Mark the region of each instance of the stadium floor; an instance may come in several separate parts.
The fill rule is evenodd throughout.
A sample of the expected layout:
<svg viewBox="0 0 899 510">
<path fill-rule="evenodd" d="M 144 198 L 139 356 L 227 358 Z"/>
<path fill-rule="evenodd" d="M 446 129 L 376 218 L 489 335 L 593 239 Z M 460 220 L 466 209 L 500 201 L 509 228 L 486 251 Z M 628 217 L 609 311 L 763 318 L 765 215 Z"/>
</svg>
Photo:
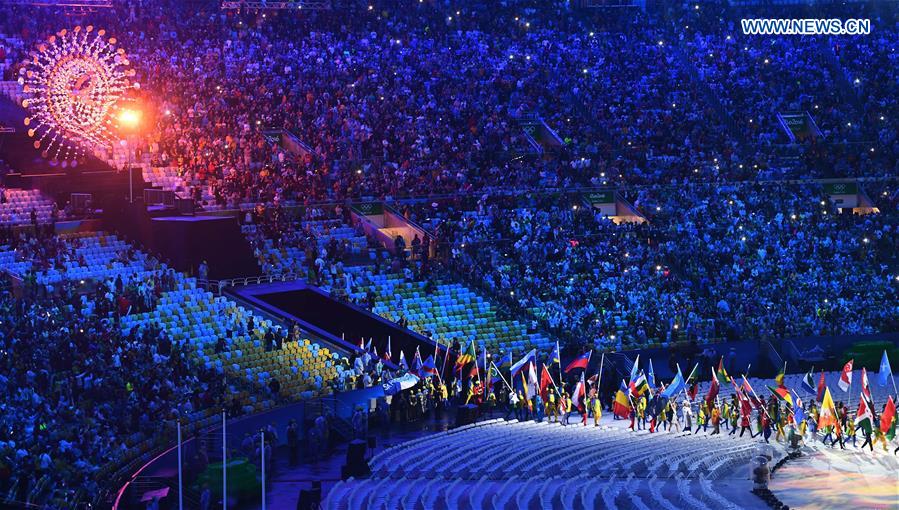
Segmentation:
<svg viewBox="0 0 899 510">
<path fill-rule="evenodd" d="M 899 457 L 892 454 L 893 444 L 886 453 L 879 444 L 873 453 L 867 449 L 863 451 L 848 446 L 846 451 L 834 450 L 819 443 L 811 447 L 814 452 L 786 464 L 777 473 L 769 487 L 783 502 L 793 508 L 811 509 L 818 508 L 865 508 L 894 509 L 899 508 Z"/>
<path fill-rule="evenodd" d="M 786 463 L 773 477 L 769 487 L 783 502 L 793 508 L 832 508 L 849 507 L 872 508 L 899 508 L 899 457 L 893 456 L 892 451 L 884 453 L 879 445 L 874 454 L 847 446 L 847 451 L 834 450 L 817 443 L 804 447 L 804 457 Z M 278 468 L 267 494 L 267 509 L 295 508 L 298 492 L 317 480 L 322 482 L 324 509 L 329 507 L 327 499 L 331 490 L 340 479 L 340 469 L 345 460 L 346 446 L 341 444 L 325 459 L 291 468 L 286 464 L 286 451 L 278 459 Z M 451 414 L 437 419 L 432 417 L 404 425 L 401 429 L 377 429 L 372 432 L 378 439 L 377 453 L 399 444 L 446 430 L 454 419 Z M 713 481 L 716 493 L 733 498 L 729 501 L 740 508 L 755 509 L 767 508 L 761 500 L 750 493 L 749 464 L 737 464 L 726 476 Z M 608 413 L 603 416 L 601 429 L 594 429 L 591 419 L 587 430 L 599 434 L 616 429 L 624 429 L 629 422 L 625 420 L 614 420 Z M 661 497 L 676 501 L 678 488 L 675 483 L 665 482 L 658 486 Z M 527 474 L 523 473 L 522 480 L 509 483 L 503 490 L 524 490 L 528 484 Z M 476 481 L 459 480 L 454 489 L 464 492 L 467 486 L 475 487 Z M 581 427 L 578 415 L 572 414 L 571 426 Z M 759 443 L 759 439 L 753 440 L 727 438 L 733 441 Z M 485 495 L 486 501 L 490 501 L 493 495 L 488 491 Z M 492 417 L 501 417 L 497 411 Z M 673 435 L 669 440 L 678 441 Z"/>
</svg>

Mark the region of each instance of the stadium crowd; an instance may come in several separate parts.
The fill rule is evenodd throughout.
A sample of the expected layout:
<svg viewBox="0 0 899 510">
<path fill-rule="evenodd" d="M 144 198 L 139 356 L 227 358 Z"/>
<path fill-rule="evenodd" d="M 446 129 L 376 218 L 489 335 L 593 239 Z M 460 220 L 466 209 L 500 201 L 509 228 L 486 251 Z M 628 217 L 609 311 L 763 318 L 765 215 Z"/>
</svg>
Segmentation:
<svg viewBox="0 0 899 510">
<path fill-rule="evenodd" d="M 819 185 L 777 184 L 692 186 L 687 193 L 669 188 L 633 190 L 631 200 L 649 222 L 617 224 L 582 202 L 581 195 L 534 195 L 530 197 L 483 197 L 471 211 L 459 204 L 420 208 L 411 217 L 434 224 L 441 243 L 452 247 L 453 268 L 477 282 L 482 282 L 497 296 L 538 317 L 553 333 L 592 340 L 596 347 L 617 349 L 690 340 L 770 339 L 806 335 L 870 333 L 895 329 L 899 316 L 894 305 L 898 287 L 894 212 L 888 211 L 870 215 L 839 214 Z"/>
<path fill-rule="evenodd" d="M 222 11 L 210 2 L 193 15 L 171 16 L 188 7 L 173 2 L 144 2 L 106 21 L 132 55 L 151 122 L 139 144 L 157 166 L 174 166 L 205 206 L 232 207 L 248 203 L 432 194 L 506 187 L 639 184 L 732 180 L 785 175 L 883 175 L 895 170 L 895 95 L 889 58 L 897 32 L 887 28 L 874 41 L 836 40 L 833 51 L 824 39 L 779 38 L 766 42 L 737 34 L 733 13 L 705 2 L 701 9 L 671 9 L 663 14 L 589 15 L 559 4 L 541 5 L 524 0 L 509 5 L 465 4 L 454 11 L 434 3 L 379 2 L 351 17 L 337 11 L 294 15 L 270 11 L 248 12 Z M 810 112 L 824 137 L 802 143 L 802 163 L 783 158 L 779 148 L 788 141 L 776 118 L 778 113 Z M 34 38 L 57 30 L 45 18 L 16 16 L 18 7 L 4 7 L 11 12 L 0 32 L 19 35 L 20 45 L 6 51 L 21 58 Z M 553 158 L 537 158 L 518 119 L 538 115 L 564 144 Z M 838 73 L 822 55 L 837 50 L 839 70 L 860 77 L 864 93 L 851 102 Z M 284 129 L 306 144 L 306 151 L 286 151 L 268 131 Z M 890 19 L 875 18 L 879 25 L 890 27 Z"/>
<path fill-rule="evenodd" d="M 6 499 L 40 501 L 39 497 L 50 493 L 70 501 L 89 500 L 97 493 L 110 466 L 119 466 L 143 451 L 141 443 L 160 440 L 160 426 L 194 410 L 222 406 L 224 397 L 221 380 L 183 351 L 179 343 L 172 342 L 165 332 L 154 326 L 122 332 L 113 314 L 102 313 L 104 302 L 125 299 L 129 293 L 120 287 L 112 291 L 113 300 L 106 299 L 101 291 L 96 297 L 76 292 L 76 283 L 64 282 L 50 292 L 27 292 L 16 298 L 7 287 L 0 303 L 0 389 L 6 397 L 0 407 L 0 493 Z M 60 501 L 45 501 L 52 506 Z"/>
<path fill-rule="evenodd" d="M 450 262 L 443 268 L 468 278 L 558 336 L 614 350 L 674 342 L 863 333 L 899 329 L 895 185 L 873 183 L 869 193 L 882 209 L 877 215 L 838 214 L 818 185 L 727 183 L 784 176 L 896 176 L 898 172 L 895 18 L 874 18 L 883 29 L 867 38 L 757 40 L 739 35 L 735 25 L 719 21 L 728 12 L 709 3 L 652 14 L 626 12 L 590 15 L 570 10 L 567 2 L 512 1 L 448 4 L 387 0 L 330 12 L 294 13 L 221 11 L 217 2 L 142 1 L 97 14 L 94 23 L 117 35 L 139 74 L 141 102 L 151 120 L 137 144 L 155 166 L 177 168 L 201 206 L 234 208 L 252 203 L 246 227 L 263 269 L 285 268 L 268 248 L 296 248 L 290 271 L 311 270 L 313 281 L 346 286 L 346 295 L 366 284 L 341 269 L 353 250 L 353 241 L 329 239 L 308 222 L 345 219 L 343 210 L 292 217 L 283 211 L 287 204 L 453 193 L 474 196 L 410 208 L 409 217 L 433 226 Z M 159 438 L 155 425 L 204 409 L 239 408 L 201 353 L 189 352 L 157 325 L 122 330 L 121 317 L 151 310 L 179 278 L 156 265 L 97 280 L 88 292 L 70 279 L 38 280 L 36 275 L 90 265 L 55 236 L 8 233 L 2 239 L 19 261 L 31 261 L 22 289 L 6 288 L 0 303 L 0 391 L 11 397 L 0 405 L 0 493 L 19 499 L 59 489 L 95 494 L 103 468 L 140 450 L 136 445 Z M 27 7 L 3 5 L 0 14 L 0 60 L 22 61 L 36 42 L 61 28 L 58 16 L 32 16 Z M 615 224 L 573 195 L 496 195 L 493 190 L 615 186 L 649 222 Z M 823 135 L 798 144 L 799 159 L 785 158 L 777 113 L 808 111 Z M 317 385 L 342 389 L 373 384 L 383 375 L 376 361 Z M 522 120 L 538 118 L 563 141 L 561 149 L 545 148 L 522 128 Z M 409 280 L 428 278 L 427 263 L 393 260 L 389 269 Z M 276 142 L 279 129 L 292 133 L 309 148 L 294 154 Z M 145 261 L 126 249 L 116 261 L 127 266 Z M 267 351 L 277 348 L 268 331 L 260 333 Z M 215 355 L 231 350 L 224 337 L 215 344 Z M 4 80 L 16 78 L 18 66 L 3 69 Z M 268 381 L 269 395 L 281 387 Z"/>
</svg>

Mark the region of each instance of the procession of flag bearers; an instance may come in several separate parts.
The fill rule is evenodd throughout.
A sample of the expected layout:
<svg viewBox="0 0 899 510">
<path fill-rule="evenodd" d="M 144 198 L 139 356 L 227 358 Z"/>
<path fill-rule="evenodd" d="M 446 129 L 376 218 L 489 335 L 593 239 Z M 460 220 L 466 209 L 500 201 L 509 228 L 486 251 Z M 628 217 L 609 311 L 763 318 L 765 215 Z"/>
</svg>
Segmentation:
<svg viewBox="0 0 899 510">
<path fill-rule="evenodd" d="M 407 367 L 404 354 L 400 353 L 400 368 L 418 376 L 439 401 L 447 405 L 449 400 L 475 406 L 489 413 L 500 403 L 506 406 L 505 418 L 572 425 L 571 415 L 577 411 L 580 425 L 599 427 L 604 408 L 610 410 L 614 420 L 628 420 L 627 428 L 636 431 L 721 435 L 737 438 L 745 436 L 794 444 L 818 441 L 832 448 L 856 447 L 889 451 L 889 442 L 894 440 L 897 422 L 896 401 L 892 394 L 878 408 L 873 398 L 866 369 L 862 368 L 857 409 L 852 409 L 853 359 L 844 365 L 838 384 L 839 390 L 847 394 L 847 403 L 835 401 L 822 371 L 816 385 L 811 370 L 801 380 L 799 391 L 807 395 L 804 400 L 796 390 L 785 385 L 785 367 L 767 388 L 768 398 L 759 395 L 743 374 L 738 378 L 726 373 L 723 356 L 712 372 L 706 395 L 698 395 L 698 363 L 685 378 L 678 365 L 676 376 L 667 384 L 657 383 L 651 360 L 643 371 L 638 354 L 627 379 L 622 379 L 610 400 L 604 401 L 600 392 L 605 356 L 603 352 L 596 373 L 587 378 L 593 350 L 577 356 L 563 368 L 558 343 L 538 369 L 538 353 L 533 349 L 513 364 L 512 352 L 506 352 L 495 361 L 473 341 L 460 349 L 453 368 L 453 381 L 445 383 L 433 355 L 423 362 L 417 350 L 411 367 Z M 883 352 L 877 380 L 879 386 L 895 385 L 887 353 Z M 563 373 L 576 378 L 570 392 L 566 390 Z M 733 392 L 728 398 L 720 395 L 722 385 L 733 386 Z M 557 369 L 559 385 L 551 373 Z M 892 452 L 899 454 L 898 446 Z"/>
</svg>

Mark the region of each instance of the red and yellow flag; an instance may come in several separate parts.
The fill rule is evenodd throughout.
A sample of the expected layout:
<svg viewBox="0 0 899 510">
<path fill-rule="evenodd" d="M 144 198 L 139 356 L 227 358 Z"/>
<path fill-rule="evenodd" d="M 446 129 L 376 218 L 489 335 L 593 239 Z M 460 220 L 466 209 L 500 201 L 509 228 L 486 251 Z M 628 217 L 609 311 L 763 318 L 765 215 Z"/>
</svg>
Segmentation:
<svg viewBox="0 0 899 510">
<path fill-rule="evenodd" d="M 821 409 L 818 421 L 818 427 L 822 428 L 830 426 L 836 426 L 838 422 L 835 406 L 829 388 L 825 387 L 824 397 L 821 405 Z"/>
</svg>

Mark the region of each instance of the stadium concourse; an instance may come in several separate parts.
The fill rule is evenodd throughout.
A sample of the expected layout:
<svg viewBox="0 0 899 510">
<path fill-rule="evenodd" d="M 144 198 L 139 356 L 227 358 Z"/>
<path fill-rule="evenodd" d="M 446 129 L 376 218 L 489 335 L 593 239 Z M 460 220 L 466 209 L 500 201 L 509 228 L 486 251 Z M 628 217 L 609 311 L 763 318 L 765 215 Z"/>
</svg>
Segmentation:
<svg viewBox="0 0 899 510">
<path fill-rule="evenodd" d="M 17 509 L 292 509 L 322 499 L 325 508 L 449 509 L 582 508 L 899 508 L 895 365 L 899 350 L 899 6 L 895 1 L 707 0 L 324 0 L 251 2 L 211 0 L 0 0 L 0 404 L 0 507 Z M 870 19 L 870 35 L 746 35 L 739 20 L 755 17 Z M 284 290 L 292 307 L 252 297 L 268 287 Z"/>
</svg>

